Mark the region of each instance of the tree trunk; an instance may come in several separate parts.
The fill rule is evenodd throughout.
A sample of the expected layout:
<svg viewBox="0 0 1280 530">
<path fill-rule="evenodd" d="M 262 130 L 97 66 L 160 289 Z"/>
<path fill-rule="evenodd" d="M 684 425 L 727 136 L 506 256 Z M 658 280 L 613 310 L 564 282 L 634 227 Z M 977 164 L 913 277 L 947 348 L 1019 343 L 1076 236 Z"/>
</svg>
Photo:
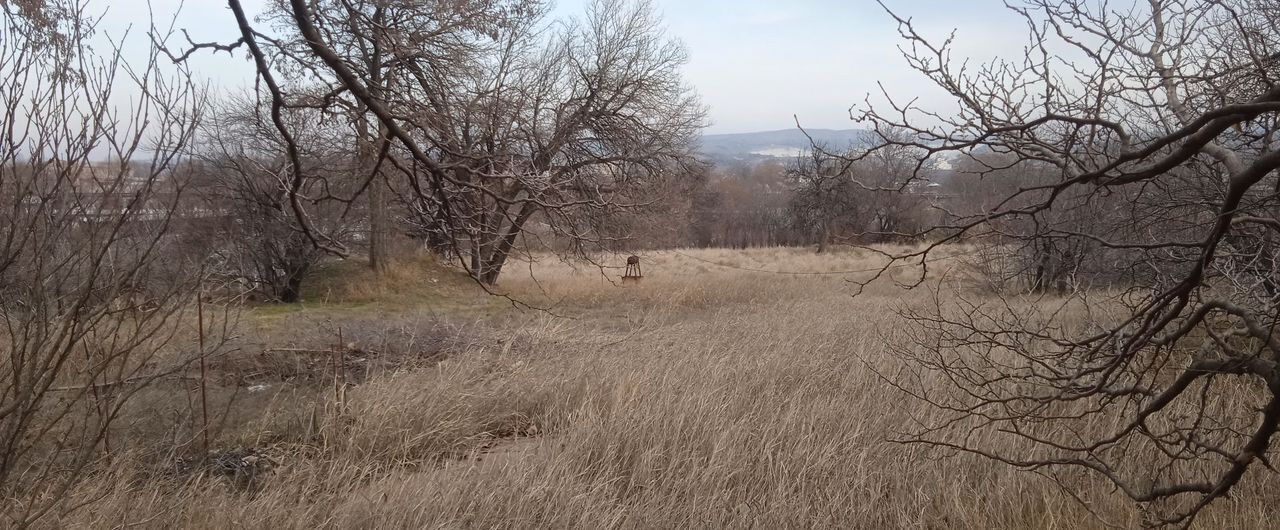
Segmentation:
<svg viewBox="0 0 1280 530">
<path fill-rule="evenodd" d="M 282 303 L 292 304 L 300 301 L 302 284 L 306 272 L 298 269 L 289 274 L 284 286 L 280 293 L 279 298 Z"/>
<path fill-rule="evenodd" d="M 816 254 L 822 254 L 826 252 L 829 244 L 830 232 L 829 223 L 825 220 L 820 221 L 818 246 Z"/>
<path fill-rule="evenodd" d="M 483 265 L 483 269 L 478 276 L 483 283 L 490 285 L 495 284 L 507 259 L 517 237 L 530 217 L 536 212 L 536 208 L 532 202 L 526 202 L 503 234 L 491 245 L 492 249 L 487 255 Z M 495 238 L 498 233 L 495 229 Z"/>
<path fill-rule="evenodd" d="M 384 182 L 380 174 L 374 176 L 368 191 L 369 224 L 368 259 L 370 268 L 376 272 L 384 272 L 387 267 L 387 244 L 386 240 L 387 230 L 387 219 L 386 192 Z"/>
<path fill-rule="evenodd" d="M 443 232 L 443 227 L 437 226 L 428 231 L 426 235 L 426 245 L 430 251 L 446 259 L 451 259 L 454 255 L 454 248 L 449 239 Z"/>
<path fill-rule="evenodd" d="M 366 192 L 367 206 L 366 216 L 368 225 L 367 240 L 367 257 L 369 267 L 377 273 L 385 269 L 385 244 L 383 236 L 385 230 L 386 216 L 385 191 L 380 174 L 371 174 L 377 164 L 378 148 L 377 141 L 371 136 L 369 119 L 362 111 L 356 120 L 356 150 L 358 157 L 358 178 L 366 178 L 370 179 Z"/>
<path fill-rule="evenodd" d="M 364 144 L 364 150 L 360 151 L 361 167 L 366 171 L 372 171 L 375 166 L 380 168 L 372 175 L 368 195 L 368 262 L 371 269 L 377 273 L 385 271 L 387 267 L 387 210 L 385 185 L 378 159 L 381 143 L 388 140 L 389 134 L 386 126 L 378 119 L 377 137 L 371 137 L 366 112 L 360 118 L 364 125 L 359 133 Z M 385 91 L 381 47 L 381 30 L 374 30 L 372 53 L 365 59 L 369 64 L 370 77 L 369 82 L 370 95 L 381 100 Z M 385 11 L 381 6 L 374 10 L 374 23 L 381 27 L 385 17 Z"/>
<path fill-rule="evenodd" d="M 475 277 L 480 279 L 483 275 L 483 270 L 485 265 L 486 253 L 486 242 L 489 237 L 487 227 L 487 216 L 486 212 L 482 210 L 478 216 L 477 226 L 473 230 L 470 239 L 470 273 Z M 483 201 L 483 197 L 480 197 L 479 201 Z"/>
</svg>

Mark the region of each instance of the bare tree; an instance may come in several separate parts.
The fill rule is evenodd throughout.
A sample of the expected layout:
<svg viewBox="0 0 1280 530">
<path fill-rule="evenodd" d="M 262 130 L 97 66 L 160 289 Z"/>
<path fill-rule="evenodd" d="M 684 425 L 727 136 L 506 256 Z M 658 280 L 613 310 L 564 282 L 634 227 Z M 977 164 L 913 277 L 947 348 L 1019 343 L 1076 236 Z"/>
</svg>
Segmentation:
<svg viewBox="0 0 1280 530">
<path fill-rule="evenodd" d="M 0 499 L 0 525 L 25 528 L 56 509 L 75 509 L 59 503 L 98 459 L 112 451 L 112 424 L 126 402 L 148 382 L 179 373 L 202 354 L 181 326 L 201 278 L 201 263 L 170 259 L 171 228 L 186 221 L 178 205 L 185 185 L 171 172 L 192 134 L 202 95 L 193 89 L 184 72 L 166 73 L 155 59 L 130 64 L 121 59 L 121 43 L 95 36 L 96 20 L 87 15 L 84 0 L 49 0 L 42 2 L 0 2 L 0 31 L 6 40 L 0 50 Z M 153 30 L 158 43 L 164 35 Z"/>
<path fill-rule="evenodd" d="M 1016 289 L 1063 294 L 1073 289 L 1099 287 L 1127 282 L 1127 277 L 1136 271 L 1115 268 L 1116 264 L 1126 262 L 1125 250 L 1106 248 L 1090 238 L 1062 237 L 1039 233 L 1043 224 L 1049 224 L 1064 232 L 1081 233 L 1106 229 L 1114 236 L 1142 237 L 1137 233 L 1147 228 L 1133 225 L 1124 213 L 1133 197 L 1123 193 L 1112 193 L 1081 198 L 1078 190 L 1068 190 L 1053 209 L 1040 212 L 1034 219 L 1027 217 L 1009 217 L 991 221 L 979 230 L 969 232 L 989 247 L 975 263 L 996 290 Z M 976 216 L 990 210 L 1021 187 L 1047 184 L 1055 181 L 1058 169 L 1041 161 L 1027 160 L 1017 161 L 1014 156 L 976 153 L 960 161 L 947 187 L 956 194 L 948 204 L 953 219 Z"/>
<path fill-rule="evenodd" d="M 283 12 L 305 47 L 290 54 L 307 57 L 308 71 L 337 82 L 334 92 L 348 96 L 377 120 L 386 136 L 379 149 L 383 160 L 404 180 L 393 187 L 421 232 L 436 235 L 476 280 L 492 285 L 530 223 L 539 222 L 544 232 L 569 241 L 563 247 L 585 256 L 588 248 L 606 246 L 612 241 L 592 229 L 593 219 L 620 209 L 640 208 L 649 202 L 641 192 L 665 180 L 692 161 L 694 138 L 703 121 L 703 109 L 678 75 L 686 56 L 682 45 L 666 37 L 651 5 L 610 0 L 591 5 L 584 20 L 555 25 L 544 22 L 545 8 L 536 1 L 431 3 L 413 2 L 372 2 L 373 11 L 350 9 L 354 4 L 344 2 L 347 16 L 376 17 L 380 5 L 397 11 L 375 26 L 384 27 L 389 42 L 380 57 L 394 68 L 395 89 L 380 93 L 378 79 L 343 54 L 339 37 L 357 24 L 327 33 L 324 16 L 308 2 L 295 0 Z M 273 104 L 273 121 L 287 141 L 293 141 L 281 110 L 295 104 L 259 43 L 272 40 L 254 30 L 238 1 L 231 0 L 231 6 Z M 305 219 L 305 201 L 294 198 L 291 207 Z M 301 175 L 291 185 L 292 197 L 300 197 Z M 313 235 L 316 227 L 303 223 L 304 230 Z M 315 237 L 323 245 L 332 238 Z"/>
<path fill-rule="evenodd" d="M 1150 523 L 1188 525 L 1205 506 L 1236 488 L 1252 467 L 1269 465 L 1280 414 L 1280 347 L 1275 331 L 1280 314 L 1273 239 L 1280 226 L 1280 155 L 1275 134 L 1280 127 L 1280 30 L 1280 11 L 1274 2 L 1219 0 L 1152 0 L 1122 7 L 1084 0 L 1025 0 L 1009 7 L 1026 21 L 1030 40 L 1025 54 L 976 67 L 951 60 L 950 38 L 940 43 L 920 34 L 910 20 L 897 15 L 906 62 L 954 98 L 955 109 L 921 108 L 886 95 L 853 114 L 882 134 L 877 150 L 905 147 L 918 152 L 915 178 L 930 161 L 969 162 L 981 172 L 1034 170 L 987 208 L 922 232 L 937 241 L 922 251 L 893 256 L 896 260 L 924 260 L 942 245 L 1004 223 L 1015 225 L 1005 240 L 1032 251 L 1045 245 L 1107 252 L 1108 268 L 1119 274 L 1107 289 L 1063 285 L 1062 296 L 1006 295 L 994 302 L 960 296 L 911 315 L 930 332 L 902 354 L 912 361 L 912 377 L 892 378 L 904 390 L 939 407 L 943 418 L 907 435 L 910 441 L 966 451 L 1046 474 L 1084 469 L 1104 478 L 1145 507 Z M 949 391 L 920 383 L 930 371 L 955 384 Z M 1106 215 L 1087 215 L 1102 203 L 1115 205 Z M 884 133 L 907 130 L 905 139 Z"/>
<path fill-rule="evenodd" d="M 849 220 L 855 209 L 856 196 L 850 171 L 851 165 L 842 163 L 842 159 L 829 153 L 831 149 L 826 146 L 816 145 L 804 153 L 798 155 L 786 173 L 792 184 L 791 215 L 799 224 L 815 226 L 817 233 L 817 253 L 822 255 L 826 251 L 838 223 Z"/>
<path fill-rule="evenodd" d="M 896 141 L 910 136 L 906 131 L 890 128 L 879 130 L 879 137 L 891 139 L 878 145 L 873 139 L 869 145 L 854 146 L 866 154 L 849 157 L 853 161 L 850 170 L 855 176 L 853 191 L 862 197 L 858 203 L 866 219 L 861 239 L 874 242 L 909 240 L 915 237 L 926 224 L 922 222 L 924 218 L 924 197 L 936 183 L 936 163 L 929 161 L 918 163 L 919 151 L 915 148 Z"/>
<path fill-rule="evenodd" d="M 422 112 L 439 112 L 439 106 L 462 96 L 454 93 L 456 77 L 477 66 L 474 62 L 487 51 L 485 39 L 529 10 L 540 9 L 539 2 L 522 0 L 471 0 L 445 3 L 398 0 L 326 0 L 306 5 L 307 25 L 331 54 L 360 81 L 366 95 L 391 109 L 412 112 L 415 118 L 427 118 Z M 376 271 L 385 269 L 391 218 L 387 196 L 392 163 L 388 163 L 390 137 L 388 129 L 315 51 L 295 19 L 298 13 L 288 1 L 274 1 L 264 18 L 284 37 L 265 39 L 273 63 L 300 88 L 280 93 L 287 106 L 315 108 L 349 121 L 354 130 L 352 150 L 359 155 L 359 170 L 351 173 L 363 182 L 358 188 L 366 196 L 367 250 L 369 266 Z"/>
<path fill-rule="evenodd" d="M 848 241 L 868 243 L 910 239 L 917 234 L 923 219 L 924 195 L 933 187 L 933 164 L 922 164 L 916 169 L 915 149 L 905 145 L 879 145 L 872 149 L 860 142 L 838 150 L 814 141 L 811 147 L 797 158 L 787 173 L 792 182 L 791 214 L 795 223 L 817 226 L 818 254 L 823 252 L 833 237 Z M 885 130 L 881 134 L 889 138 L 900 139 L 905 137 L 905 131 Z"/>
<path fill-rule="evenodd" d="M 327 253 L 311 243 L 288 205 L 293 172 L 283 139 L 265 117 L 265 107 L 251 97 L 230 97 L 213 106 L 202 123 L 196 158 L 201 162 L 193 167 L 198 193 L 211 221 L 199 234 L 216 253 L 220 266 L 218 271 L 229 281 L 240 283 L 270 299 L 286 303 L 299 302 L 304 278 Z M 345 177 L 364 168 L 363 160 L 348 155 L 353 134 L 342 121 L 328 119 L 315 109 L 291 108 L 286 114 L 286 120 L 297 133 L 294 139 L 305 179 L 298 192 L 310 196 L 355 196 L 354 187 L 364 184 Z M 307 208 L 309 224 L 341 244 L 353 239 L 352 201 L 321 200 Z"/>
<path fill-rule="evenodd" d="M 435 107 L 435 114 L 450 117 L 432 124 L 431 143 L 446 146 L 438 150 L 440 162 L 449 168 L 450 180 L 443 181 L 443 190 L 452 198 L 450 212 L 438 196 L 411 196 L 420 224 L 427 226 L 451 219 L 464 230 L 450 229 L 470 272 L 486 284 L 495 282 L 518 238 L 535 218 L 543 224 L 544 231 L 567 240 L 569 249 L 581 253 L 591 247 L 608 247 L 618 236 L 600 228 L 620 211 L 639 209 L 652 201 L 652 192 L 669 187 L 665 182 L 684 173 L 693 160 L 693 140 L 702 123 L 700 107 L 681 82 L 678 70 L 685 60 L 684 49 L 666 37 L 650 5 L 609 2 L 592 5 L 584 21 L 571 23 L 544 35 L 538 15 L 512 21 L 477 67 L 461 80 L 450 104 Z"/>
<path fill-rule="evenodd" d="M 753 165 L 743 164 L 716 169 L 695 196 L 693 215 L 695 242 L 701 246 L 743 248 L 760 246 L 799 245 L 813 242 L 807 229 L 799 226 L 791 209 L 792 191 L 786 175 L 787 168 L 780 163 L 769 161 Z"/>
</svg>

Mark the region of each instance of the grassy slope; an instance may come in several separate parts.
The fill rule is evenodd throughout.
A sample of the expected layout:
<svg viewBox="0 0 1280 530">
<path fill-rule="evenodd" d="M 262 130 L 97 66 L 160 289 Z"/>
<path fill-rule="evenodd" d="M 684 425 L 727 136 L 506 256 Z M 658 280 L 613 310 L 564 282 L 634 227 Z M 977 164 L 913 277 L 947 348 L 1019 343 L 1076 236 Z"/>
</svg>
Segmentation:
<svg viewBox="0 0 1280 530">
<path fill-rule="evenodd" d="M 80 494 L 104 496 L 95 506 L 51 523 L 72 526 L 311 528 L 759 527 L 1094 528 L 1102 524 L 1050 481 L 969 457 L 950 457 L 886 441 L 933 411 L 903 399 L 876 375 L 898 369 L 885 346 L 911 332 L 891 309 L 925 301 L 928 294 L 881 283 L 855 299 L 847 279 L 866 275 L 803 276 L 748 272 L 742 268 L 814 272 L 861 270 L 879 263 L 871 254 L 848 252 L 819 257 L 799 250 L 762 249 L 742 251 L 692 251 L 644 256 L 646 279 L 642 285 L 620 288 L 592 268 L 575 269 L 552 260 L 532 265 L 538 282 L 513 272 L 500 287 L 519 299 L 552 307 L 559 316 L 514 310 L 505 300 L 480 293 L 455 274 L 429 263 L 396 268 L 387 280 L 367 278 L 357 271 L 329 271 L 319 280 L 307 309 L 256 309 L 249 320 L 265 343 L 318 318 L 353 329 L 402 321 L 407 328 L 443 317 L 455 339 L 453 352 L 441 362 L 399 365 L 348 391 L 342 414 L 324 392 L 311 396 L 309 413 L 288 400 L 255 409 L 261 417 L 224 436 L 224 444 L 275 444 L 281 465 L 255 494 L 241 493 L 217 478 L 181 485 L 131 481 L 127 472 L 103 475 Z M 1275 512 L 1248 491 L 1203 518 L 1203 527 L 1261 527 Z M 1119 526 L 1134 526 L 1138 515 L 1101 486 L 1082 495 L 1096 513 Z M 894 278 L 909 281 L 913 271 L 897 270 Z M 1068 477 L 1075 485 L 1090 484 L 1087 478 Z"/>
</svg>

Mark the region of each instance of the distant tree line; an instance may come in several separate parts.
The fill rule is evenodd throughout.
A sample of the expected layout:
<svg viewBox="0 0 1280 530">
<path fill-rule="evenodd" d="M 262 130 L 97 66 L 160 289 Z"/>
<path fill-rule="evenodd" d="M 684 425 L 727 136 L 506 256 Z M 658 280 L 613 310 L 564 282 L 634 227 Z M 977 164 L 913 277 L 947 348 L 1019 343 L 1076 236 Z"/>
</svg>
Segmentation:
<svg viewBox="0 0 1280 530">
<path fill-rule="evenodd" d="M 713 168 L 690 199 L 688 223 L 688 244 L 702 247 L 815 246 L 818 253 L 824 252 L 833 244 L 854 245 L 915 240 L 917 233 L 942 213 L 939 201 L 946 199 L 943 184 L 911 182 L 911 159 L 905 149 L 898 153 L 880 152 L 870 158 L 853 160 L 860 149 L 856 146 L 837 148 L 818 144 L 791 159 Z M 936 171 L 935 178 L 947 178 L 949 173 Z"/>
</svg>

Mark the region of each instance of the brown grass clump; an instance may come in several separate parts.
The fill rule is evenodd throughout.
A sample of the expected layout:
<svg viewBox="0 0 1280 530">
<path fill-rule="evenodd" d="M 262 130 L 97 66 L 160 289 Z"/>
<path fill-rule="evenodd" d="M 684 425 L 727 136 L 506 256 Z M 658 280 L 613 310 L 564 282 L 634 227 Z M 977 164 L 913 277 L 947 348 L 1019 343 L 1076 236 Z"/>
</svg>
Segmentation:
<svg viewBox="0 0 1280 530">
<path fill-rule="evenodd" d="M 642 257 L 646 278 L 640 285 L 616 285 L 618 272 L 545 260 L 532 264 L 537 281 L 513 271 L 499 286 L 519 299 L 550 306 L 557 315 L 504 309 L 464 317 L 452 332 L 488 338 L 454 341 L 449 354 L 427 362 L 400 364 L 347 389 L 340 400 L 322 391 L 309 396 L 309 408 L 282 398 L 220 438 L 223 446 L 254 446 L 272 459 L 273 467 L 252 489 L 210 473 L 165 481 L 145 472 L 130 472 L 125 458 L 88 483 L 74 498 L 95 504 L 46 522 L 58 527 L 439 528 L 1101 528 L 1107 523 L 1130 528 L 1140 521 L 1131 506 L 1087 476 L 1058 477 L 1080 495 L 1079 501 L 1048 479 L 971 457 L 948 455 L 888 441 L 935 412 L 894 392 L 876 373 L 892 374 L 899 368 L 887 346 L 913 332 L 893 309 L 929 301 L 926 291 L 905 291 L 886 280 L 854 298 L 848 279 L 865 279 L 870 273 L 803 275 L 748 271 L 858 271 L 883 263 L 873 253 L 849 250 L 821 256 L 791 249 L 661 251 Z M 1204 527 L 1264 527 L 1276 515 L 1259 488 L 1217 505 L 1199 522 Z M 395 319 L 426 319 L 402 293 L 384 292 L 396 299 Z M 489 298 L 472 289 L 461 304 L 475 308 Z M 919 271 L 903 268 L 892 279 L 911 282 Z M 1262 477 L 1253 484 L 1274 485 L 1276 480 Z"/>
</svg>

